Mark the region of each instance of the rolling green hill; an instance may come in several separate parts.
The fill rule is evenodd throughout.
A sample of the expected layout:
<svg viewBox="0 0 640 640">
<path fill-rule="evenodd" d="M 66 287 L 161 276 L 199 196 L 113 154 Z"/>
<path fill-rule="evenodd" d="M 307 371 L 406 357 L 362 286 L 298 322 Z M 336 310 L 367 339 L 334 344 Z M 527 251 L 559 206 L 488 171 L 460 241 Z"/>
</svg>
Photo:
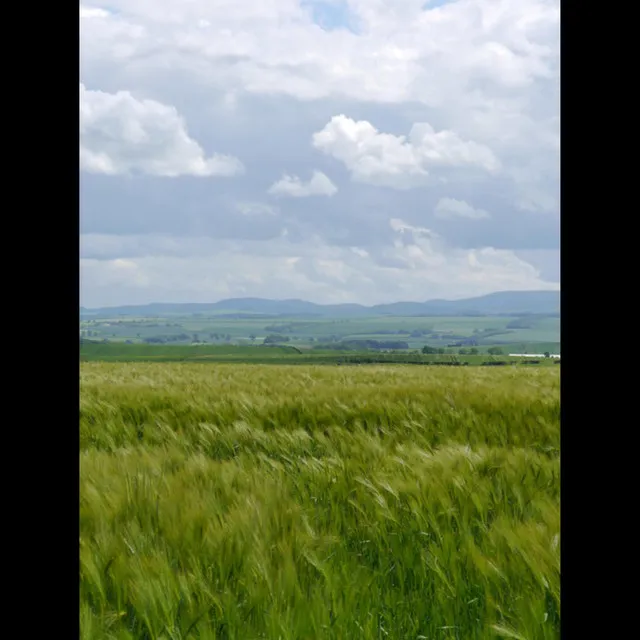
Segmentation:
<svg viewBox="0 0 640 640">
<path fill-rule="evenodd" d="M 174 315 L 217 314 L 239 318 L 288 316 L 293 317 L 348 317 L 386 316 L 491 315 L 560 314 L 560 291 L 506 291 L 460 300 L 432 300 L 424 302 L 401 302 L 369 306 L 354 304 L 322 305 L 297 299 L 277 300 L 254 298 L 243 298 L 224 300 L 212 303 L 156 303 L 145 305 L 90 309 L 80 307 L 81 317 L 119 316 L 162 317 Z"/>
</svg>

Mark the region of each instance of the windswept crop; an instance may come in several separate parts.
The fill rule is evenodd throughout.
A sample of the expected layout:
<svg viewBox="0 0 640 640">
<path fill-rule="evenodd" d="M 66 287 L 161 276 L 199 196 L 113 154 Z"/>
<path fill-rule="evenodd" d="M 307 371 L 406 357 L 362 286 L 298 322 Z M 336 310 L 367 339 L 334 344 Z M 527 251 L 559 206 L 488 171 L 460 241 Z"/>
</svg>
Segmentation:
<svg viewBox="0 0 640 640">
<path fill-rule="evenodd" d="M 80 609 L 82 638 L 215 639 L 417 639 L 560 638 L 559 368 L 492 367 L 462 368 L 394 366 L 330 367 L 226 364 L 82 363 L 81 372 L 80 441 Z"/>
</svg>

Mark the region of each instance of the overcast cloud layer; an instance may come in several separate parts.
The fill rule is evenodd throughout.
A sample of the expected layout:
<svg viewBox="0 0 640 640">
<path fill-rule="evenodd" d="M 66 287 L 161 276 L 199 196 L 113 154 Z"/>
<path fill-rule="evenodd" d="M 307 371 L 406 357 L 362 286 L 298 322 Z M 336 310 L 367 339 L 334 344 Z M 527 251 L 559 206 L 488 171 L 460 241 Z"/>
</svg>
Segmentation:
<svg viewBox="0 0 640 640">
<path fill-rule="evenodd" d="M 181 0 L 98 0 L 81 6 L 80 147 L 81 185 L 81 303 L 88 307 L 155 302 L 208 302 L 236 296 L 296 297 L 318 302 L 385 302 L 473 296 L 499 290 L 559 289 L 559 0 Z"/>
</svg>

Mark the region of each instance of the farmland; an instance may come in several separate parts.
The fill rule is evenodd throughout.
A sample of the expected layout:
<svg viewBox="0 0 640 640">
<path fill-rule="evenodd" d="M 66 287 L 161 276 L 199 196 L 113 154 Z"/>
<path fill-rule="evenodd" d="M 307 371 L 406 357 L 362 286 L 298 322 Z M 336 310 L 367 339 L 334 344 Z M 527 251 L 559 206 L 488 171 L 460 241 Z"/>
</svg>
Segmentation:
<svg viewBox="0 0 640 640">
<path fill-rule="evenodd" d="M 553 344 L 551 351 L 558 351 L 560 339 L 560 322 L 558 314 L 531 314 L 524 316 L 372 316 L 350 317 L 329 316 L 323 317 L 261 316 L 256 314 L 216 315 L 191 314 L 182 316 L 148 317 L 118 316 L 85 316 L 80 323 L 79 332 L 83 340 L 176 345 L 205 344 L 215 346 L 258 346 L 270 337 L 274 342 L 291 345 L 303 349 L 333 347 L 346 343 L 370 340 L 403 343 L 402 348 L 408 350 L 420 349 L 425 345 L 451 350 L 463 346 L 473 345 L 482 350 L 499 345 L 517 345 L 516 351 L 540 351 L 534 345 L 541 343 Z"/>
<path fill-rule="evenodd" d="M 194 362 L 92 362 L 81 363 L 80 430 L 80 609 L 82 638 L 286 638 L 426 638 L 433 639 L 558 638 L 560 625 L 559 367 L 447 368 L 384 365 L 360 367 Z"/>
<path fill-rule="evenodd" d="M 496 348 L 504 355 L 511 353 L 560 353 L 559 317 L 533 314 L 523 318 L 492 316 L 468 317 L 382 317 L 368 316 L 351 318 L 331 317 L 312 318 L 195 316 L 160 317 L 106 317 L 86 319 L 80 322 L 81 356 L 83 360 L 121 361 L 144 360 L 163 361 L 196 360 L 267 363 L 313 363 L 342 361 L 355 358 L 362 362 L 385 361 L 430 363 L 448 358 L 415 358 L 425 346 L 442 356 L 461 356 L 461 363 L 482 364 Z M 393 357 L 371 358 L 372 354 L 395 353 Z"/>
<path fill-rule="evenodd" d="M 450 353 L 434 354 L 424 354 L 419 351 L 400 351 L 304 349 L 286 345 L 262 345 L 250 346 L 198 344 L 194 345 L 177 345 L 102 343 L 89 342 L 80 344 L 80 358 L 82 362 L 188 362 L 205 364 L 227 362 L 261 364 L 334 365 L 386 363 L 422 365 L 476 366 L 483 365 L 519 365 L 552 366 L 560 363 L 560 359 L 519 357 L 481 353 L 475 355 Z M 546 345 L 537 345 L 539 350 Z"/>
</svg>

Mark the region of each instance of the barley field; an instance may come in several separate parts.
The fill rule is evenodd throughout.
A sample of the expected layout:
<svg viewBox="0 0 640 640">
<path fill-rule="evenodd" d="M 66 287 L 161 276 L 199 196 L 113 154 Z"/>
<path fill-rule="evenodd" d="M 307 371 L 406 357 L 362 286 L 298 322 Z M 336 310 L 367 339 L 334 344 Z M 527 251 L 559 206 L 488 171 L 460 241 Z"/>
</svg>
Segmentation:
<svg viewBox="0 0 640 640">
<path fill-rule="evenodd" d="M 559 367 L 433 368 L 398 365 L 345 367 L 293 365 L 86 362 L 81 364 L 80 427 L 80 620 L 82 639 L 351 639 L 556 639 L 560 637 L 560 416 Z"/>
</svg>

